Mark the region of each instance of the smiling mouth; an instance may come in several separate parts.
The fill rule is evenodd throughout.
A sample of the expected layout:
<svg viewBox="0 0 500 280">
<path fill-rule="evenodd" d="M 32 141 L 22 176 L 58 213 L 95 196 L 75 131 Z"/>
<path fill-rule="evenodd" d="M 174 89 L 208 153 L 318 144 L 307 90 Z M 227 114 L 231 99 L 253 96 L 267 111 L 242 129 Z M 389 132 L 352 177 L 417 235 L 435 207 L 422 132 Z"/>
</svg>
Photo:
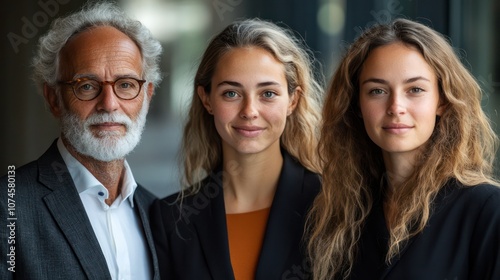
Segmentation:
<svg viewBox="0 0 500 280">
<path fill-rule="evenodd" d="M 395 134 L 401 134 L 405 133 L 411 129 L 413 128 L 413 126 L 403 125 L 390 125 L 388 126 L 384 126 L 382 127 L 384 131 Z"/>
<path fill-rule="evenodd" d="M 234 128 L 239 134 L 243 136 L 252 138 L 260 135 L 264 129 L 259 127 L 234 127 Z"/>
</svg>

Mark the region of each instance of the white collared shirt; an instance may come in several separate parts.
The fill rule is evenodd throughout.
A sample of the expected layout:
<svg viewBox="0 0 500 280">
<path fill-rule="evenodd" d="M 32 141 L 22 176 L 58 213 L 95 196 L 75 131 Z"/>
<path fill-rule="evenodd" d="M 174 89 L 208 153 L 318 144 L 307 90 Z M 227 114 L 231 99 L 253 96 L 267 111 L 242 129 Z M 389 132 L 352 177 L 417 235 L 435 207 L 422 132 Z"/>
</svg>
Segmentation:
<svg viewBox="0 0 500 280">
<path fill-rule="evenodd" d="M 137 186 L 128 163 L 124 161 L 125 169 L 121 191 L 112 205 L 108 206 L 105 201 L 108 197 L 108 190 L 76 159 L 68 152 L 60 137 L 57 144 L 59 150 L 73 180 L 81 199 L 108 266 L 112 279 L 121 280 L 152 279 L 151 264 L 147 242 L 144 236 L 142 224 L 134 209 L 133 195 Z"/>
</svg>

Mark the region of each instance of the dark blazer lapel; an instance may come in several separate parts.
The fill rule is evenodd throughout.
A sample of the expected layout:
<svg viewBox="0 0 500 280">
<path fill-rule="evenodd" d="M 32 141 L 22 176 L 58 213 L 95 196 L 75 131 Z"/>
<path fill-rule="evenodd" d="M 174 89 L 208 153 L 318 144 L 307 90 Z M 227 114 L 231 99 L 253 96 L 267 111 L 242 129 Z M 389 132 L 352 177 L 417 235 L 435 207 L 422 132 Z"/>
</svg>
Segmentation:
<svg viewBox="0 0 500 280">
<path fill-rule="evenodd" d="M 397 265 L 399 261 L 410 247 L 416 238 L 418 238 L 418 235 L 409 239 L 403 246 L 403 247 L 398 255 L 392 258 L 386 269 L 383 272 L 380 279 L 386 279 L 389 275 L 393 268 Z M 383 212 L 383 210 L 380 210 L 381 216 L 382 214 L 383 223 L 386 224 L 386 221 Z M 389 240 L 389 232 L 386 226 L 386 232 L 387 240 Z"/>
<path fill-rule="evenodd" d="M 404 254 L 412 244 L 415 238 L 417 238 L 418 237 L 413 237 L 407 242 L 401 251 L 398 256 L 394 257 L 391 261 L 391 262 L 388 266 L 384 271 L 380 279 L 386 279 L 390 273 L 392 269 L 396 266 L 399 261 L 403 256 Z"/>
<path fill-rule="evenodd" d="M 382 275 L 381 279 L 386 279 L 390 274 L 392 270 L 404 256 L 404 255 L 413 244 L 419 237 L 422 233 L 420 233 L 408 240 L 406 244 L 404 246 L 399 254 L 391 260 L 391 262 L 388 266 L 384 271 Z M 441 211 L 439 207 L 443 206 L 442 200 L 443 198 L 444 197 L 438 194 L 434 199 L 433 204 L 433 206 L 431 210 L 431 216 L 432 218 L 432 213 Z M 438 207 L 439 208 L 434 208 L 434 207 Z"/>
<path fill-rule="evenodd" d="M 151 260 L 153 265 L 153 280 L 160 280 L 158 261 L 154 244 L 151 230 L 149 220 L 149 209 L 148 209 L 152 202 L 152 198 L 149 198 L 143 190 L 141 186 L 138 187 L 134 193 L 134 206 L 137 207 L 137 211 L 139 215 L 148 245 L 151 256 Z"/>
<path fill-rule="evenodd" d="M 77 192 L 71 177 L 63 160 L 57 149 L 56 142 L 54 142 L 47 152 L 38 160 L 39 176 L 39 181 L 54 192 L 43 198 L 47 207 L 67 239 L 74 251 L 89 279 L 111 279 L 106 261 L 94 232 L 86 214 L 84 207 Z"/>
<path fill-rule="evenodd" d="M 229 248 L 222 186 L 222 173 L 220 170 L 211 174 L 207 184 L 203 186 L 199 193 L 193 197 L 191 207 L 200 212 L 192 215 L 191 218 L 200 240 L 202 250 L 211 273 L 212 279 L 225 279 L 227 280 L 234 279 L 229 252 Z"/>
<path fill-rule="evenodd" d="M 303 185 L 304 173 L 304 169 L 285 152 L 283 152 L 284 161 L 275 196 L 271 208 L 262 249 L 259 260 L 256 273 L 256 279 L 281 279 L 284 271 L 291 270 L 292 267 L 287 268 L 289 258 L 292 251 L 296 251 L 297 242 L 301 239 L 303 230 L 303 216 L 306 204 L 305 198 L 301 196 Z M 295 235 L 290 233 L 298 233 Z"/>
</svg>

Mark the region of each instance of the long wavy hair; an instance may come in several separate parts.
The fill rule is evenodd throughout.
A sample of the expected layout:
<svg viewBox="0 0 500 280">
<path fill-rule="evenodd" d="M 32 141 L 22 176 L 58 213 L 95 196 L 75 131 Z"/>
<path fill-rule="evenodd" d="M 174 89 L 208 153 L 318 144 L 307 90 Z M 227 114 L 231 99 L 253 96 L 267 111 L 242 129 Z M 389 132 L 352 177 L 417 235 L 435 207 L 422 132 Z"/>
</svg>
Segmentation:
<svg viewBox="0 0 500 280">
<path fill-rule="evenodd" d="M 372 207 L 375 192 L 380 192 L 380 181 L 385 171 L 381 149 L 372 142 L 368 136 L 359 112 L 359 76 L 364 62 L 374 48 L 399 42 L 417 49 L 437 75 L 441 101 L 446 108 L 436 125 L 430 139 L 419 156 L 413 173 L 394 193 L 397 217 L 393 226 L 389 229 L 390 237 L 386 262 L 399 253 L 406 241 L 423 230 L 429 218 L 432 199 L 447 181 L 453 178 L 465 186 L 473 186 L 480 183 L 496 183 L 492 177 L 494 156 L 498 145 L 498 139 L 481 107 L 481 89 L 473 77 L 462 64 L 445 38 L 427 26 L 405 19 L 397 19 L 389 24 L 375 26 L 363 33 L 348 49 L 331 80 L 323 110 L 323 121 L 318 149 L 324 167 L 322 191 L 316 199 L 308 218 L 309 241 L 308 248 L 314 279 L 344 279 L 348 277 L 356 256 L 357 245 L 364 223 Z"/>
<path fill-rule="evenodd" d="M 202 57 L 195 77 L 192 98 L 187 121 L 183 134 L 181 161 L 183 161 L 184 174 L 181 183 L 185 186 L 195 186 L 189 189 L 189 193 L 196 193 L 199 189 L 198 182 L 210 172 L 215 169 L 222 159 L 222 150 L 221 141 L 214 124 L 213 116 L 208 113 L 197 94 L 197 87 L 202 86 L 208 94 L 211 89 L 211 82 L 219 59 L 231 49 L 252 46 L 263 48 L 269 52 L 284 65 L 288 91 L 290 95 L 297 87 L 301 88 L 299 101 L 293 113 L 287 117 L 286 125 L 280 140 L 281 146 L 309 170 L 320 173 L 321 169 L 316 152 L 319 135 L 319 124 L 321 115 L 322 87 L 321 79 L 315 73 L 316 62 L 306 45 L 289 30 L 270 22 L 258 19 L 247 19 L 232 23 L 211 40 Z"/>
</svg>

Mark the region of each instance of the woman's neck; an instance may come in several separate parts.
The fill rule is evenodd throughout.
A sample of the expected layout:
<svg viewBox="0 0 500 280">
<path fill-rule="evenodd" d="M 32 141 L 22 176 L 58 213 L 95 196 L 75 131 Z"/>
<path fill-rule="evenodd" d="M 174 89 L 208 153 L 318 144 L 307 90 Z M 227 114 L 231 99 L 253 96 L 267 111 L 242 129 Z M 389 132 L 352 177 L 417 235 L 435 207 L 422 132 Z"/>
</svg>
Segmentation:
<svg viewBox="0 0 500 280">
<path fill-rule="evenodd" d="M 414 157 L 409 157 L 408 154 L 398 153 L 384 153 L 384 162 L 386 170 L 386 180 L 384 202 L 384 214 L 386 221 L 386 225 L 388 229 L 392 228 L 395 225 L 399 211 L 395 196 L 396 192 L 409 177 L 414 170 Z"/>
<path fill-rule="evenodd" d="M 395 189 L 399 188 L 403 183 L 411 174 L 414 170 L 414 157 L 410 157 L 406 154 L 400 153 L 384 153 L 384 162 L 386 170 L 387 180 L 387 188 L 389 188 L 390 193 L 393 193 Z"/>
<path fill-rule="evenodd" d="M 226 213 L 243 213 L 270 207 L 276 190 L 283 163 L 283 157 L 279 148 L 264 153 L 254 154 L 244 154 L 224 153 L 223 164 L 224 174 L 223 181 L 224 197 L 226 209 Z"/>
</svg>

